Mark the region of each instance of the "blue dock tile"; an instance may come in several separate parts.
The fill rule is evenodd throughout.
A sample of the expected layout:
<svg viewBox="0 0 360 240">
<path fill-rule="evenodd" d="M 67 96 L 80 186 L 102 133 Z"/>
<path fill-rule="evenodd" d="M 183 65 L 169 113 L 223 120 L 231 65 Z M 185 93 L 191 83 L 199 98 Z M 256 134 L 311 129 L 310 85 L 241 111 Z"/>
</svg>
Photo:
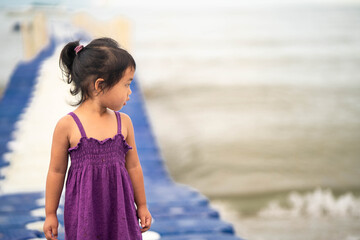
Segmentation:
<svg viewBox="0 0 360 240">
<path fill-rule="evenodd" d="M 152 231 L 155 231 L 161 235 L 171 235 L 192 234 L 202 234 L 217 233 L 221 233 L 234 234 L 234 230 L 232 225 L 223 221 L 217 219 L 192 218 L 188 219 L 155 219 L 151 226 Z"/>
<path fill-rule="evenodd" d="M 43 193 L 39 192 L 34 192 L 36 193 L 32 193 L 14 194 L 0 195 L 0 218 L 4 216 L 5 217 L 9 214 L 14 213 L 18 214 L 22 214 L 27 213 L 34 209 L 39 208 L 38 204 L 35 204 L 37 200 L 43 197 Z"/>
<path fill-rule="evenodd" d="M 176 236 L 171 235 L 163 236 L 159 239 L 162 240 L 244 240 L 237 237 L 232 234 L 227 234 L 215 233 L 217 234 L 212 233 L 210 234 L 191 234 L 175 235 Z"/>
<path fill-rule="evenodd" d="M 195 196 L 191 198 L 186 198 L 178 199 L 180 198 L 175 198 L 169 195 L 166 194 L 169 194 L 165 192 L 162 194 L 166 196 L 160 199 L 158 197 L 154 197 L 154 201 L 152 195 L 149 195 L 149 200 L 146 200 L 150 210 L 153 206 L 159 207 L 158 206 L 168 207 L 166 206 L 184 206 L 188 205 L 197 206 L 207 206 L 209 203 L 208 199 L 204 197 L 196 196 Z"/>
<path fill-rule="evenodd" d="M 165 219 L 174 218 L 178 219 L 183 218 L 210 218 L 219 219 L 220 215 L 217 211 L 207 206 L 194 206 L 190 205 L 178 206 L 164 206 L 156 205 L 158 206 L 153 205 L 149 207 L 151 209 L 151 213 L 154 219 Z"/>
<path fill-rule="evenodd" d="M 41 236 L 41 233 L 37 231 L 30 230 L 22 228 L 7 228 L 0 226 L 0 240 L 22 240 L 34 238 L 37 238 Z"/>
<path fill-rule="evenodd" d="M 40 217 L 31 216 L 27 213 L 26 215 L 17 214 L 16 210 L 15 212 L 8 213 L 7 215 L 3 214 L 0 215 L 0 224 L 1 228 L 18 228 L 25 227 L 25 225 L 32 222 L 45 220 L 44 218 Z"/>
</svg>

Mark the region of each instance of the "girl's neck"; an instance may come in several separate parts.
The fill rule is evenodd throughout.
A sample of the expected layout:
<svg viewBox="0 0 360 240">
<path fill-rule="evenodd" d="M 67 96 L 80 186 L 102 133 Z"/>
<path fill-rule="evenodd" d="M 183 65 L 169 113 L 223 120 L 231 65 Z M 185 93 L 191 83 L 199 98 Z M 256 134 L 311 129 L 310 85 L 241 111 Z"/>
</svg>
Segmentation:
<svg viewBox="0 0 360 240">
<path fill-rule="evenodd" d="M 82 112 L 87 114 L 85 115 L 90 115 L 95 117 L 101 117 L 107 114 L 108 112 L 108 108 L 100 104 L 101 103 L 97 101 L 92 99 L 88 99 L 80 105 L 76 110 L 79 112 Z"/>
</svg>

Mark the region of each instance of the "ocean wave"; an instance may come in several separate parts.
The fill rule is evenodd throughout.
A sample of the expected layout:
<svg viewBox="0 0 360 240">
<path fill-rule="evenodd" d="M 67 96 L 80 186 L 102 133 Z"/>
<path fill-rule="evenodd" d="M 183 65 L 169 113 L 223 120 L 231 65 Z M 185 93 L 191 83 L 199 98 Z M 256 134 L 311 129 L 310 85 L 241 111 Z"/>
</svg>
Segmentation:
<svg viewBox="0 0 360 240">
<path fill-rule="evenodd" d="M 301 194 L 297 192 L 292 192 L 287 196 L 285 204 L 281 204 L 279 200 L 272 201 L 263 209 L 258 212 L 259 217 L 308 217 L 356 217 L 356 218 L 360 217 L 360 197 L 356 197 L 350 192 L 343 194 L 336 198 L 330 189 L 324 189 L 318 188 L 311 192 Z"/>
</svg>

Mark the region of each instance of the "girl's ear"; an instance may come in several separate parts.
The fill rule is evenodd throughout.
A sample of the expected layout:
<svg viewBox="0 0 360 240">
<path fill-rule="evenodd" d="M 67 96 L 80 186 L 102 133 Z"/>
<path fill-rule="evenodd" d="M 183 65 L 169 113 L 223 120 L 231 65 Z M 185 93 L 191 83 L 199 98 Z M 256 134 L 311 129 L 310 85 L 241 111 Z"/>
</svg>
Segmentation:
<svg viewBox="0 0 360 240">
<path fill-rule="evenodd" d="M 102 91 L 103 91 L 103 85 L 105 80 L 101 78 L 98 78 L 95 82 L 94 87 L 96 92 L 98 93 Z"/>
</svg>

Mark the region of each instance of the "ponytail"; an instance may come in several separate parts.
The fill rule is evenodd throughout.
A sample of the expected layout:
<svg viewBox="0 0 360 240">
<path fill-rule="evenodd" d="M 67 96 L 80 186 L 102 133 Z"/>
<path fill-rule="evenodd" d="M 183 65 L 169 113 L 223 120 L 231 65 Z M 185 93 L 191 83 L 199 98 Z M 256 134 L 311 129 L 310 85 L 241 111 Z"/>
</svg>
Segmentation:
<svg viewBox="0 0 360 240">
<path fill-rule="evenodd" d="M 72 41 L 74 42 L 69 42 L 62 50 L 60 56 L 59 64 L 60 68 L 65 76 L 68 84 L 69 84 L 74 81 L 73 80 L 71 76 L 72 69 L 73 67 L 73 63 L 76 56 L 75 48 L 78 46 L 79 46 L 79 41 Z"/>
</svg>

